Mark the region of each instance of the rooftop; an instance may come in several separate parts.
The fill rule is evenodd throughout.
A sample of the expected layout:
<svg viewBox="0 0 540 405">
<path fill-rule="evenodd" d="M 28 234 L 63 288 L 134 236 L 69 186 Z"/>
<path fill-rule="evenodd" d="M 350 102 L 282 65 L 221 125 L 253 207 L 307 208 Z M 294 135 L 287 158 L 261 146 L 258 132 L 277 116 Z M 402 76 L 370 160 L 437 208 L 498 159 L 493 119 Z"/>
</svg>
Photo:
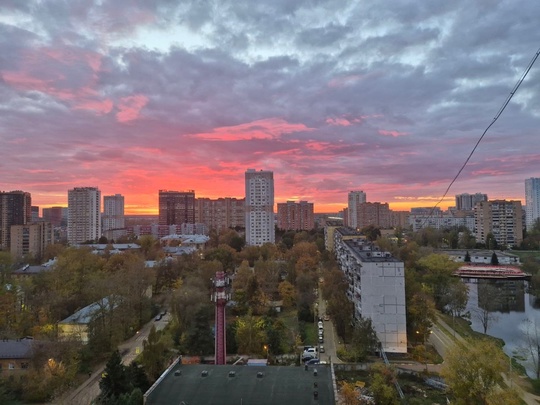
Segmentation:
<svg viewBox="0 0 540 405">
<path fill-rule="evenodd" d="M 279 366 L 258 367 L 223 365 L 179 365 L 171 369 L 158 386 L 148 396 L 146 405 L 188 404 L 223 405 L 253 404 L 262 405 L 284 404 L 305 405 L 315 403 L 321 405 L 335 404 L 330 365 L 322 365 L 310 366 L 307 372 L 303 367 Z M 318 399 L 314 400 L 314 391 L 318 392 Z M 207 375 L 203 377 L 203 371 L 207 371 Z M 317 369 L 317 375 L 313 374 Z"/>
</svg>

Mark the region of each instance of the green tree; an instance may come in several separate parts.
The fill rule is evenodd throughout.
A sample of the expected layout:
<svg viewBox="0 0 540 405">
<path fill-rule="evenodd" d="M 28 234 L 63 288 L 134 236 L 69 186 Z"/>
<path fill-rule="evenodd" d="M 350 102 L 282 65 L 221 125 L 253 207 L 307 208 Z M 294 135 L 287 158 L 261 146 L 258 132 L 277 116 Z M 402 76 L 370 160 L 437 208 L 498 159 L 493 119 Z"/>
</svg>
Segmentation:
<svg viewBox="0 0 540 405">
<path fill-rule="evenodd" d="M 499 261 L 496 253 L 494 252 L 493 251 L 491 258 L 491 265 L 498 265 L 499 263 Z"/>
<path fill-rule="evenodd" d="M 463 344 L 457 343 L 447 351 L 441 373 L 454 397 L 457 404 L 470 405 L 479 405 L 489 403 L 488 398 L 497 392 L 499 387 L 503 382 L 502 372 L 507 371 L 507 360 L 500 347 L 491 340 L 482 340 Z"/>
<path fill-rule="evenodd" d="M 122 363 L 120 354 L 118 350 L 114 350 L 107 363 L 101 380 L 99 384 L 101 392 L 99 397 L 98 402 L 102 404 L 107 404 L 112 400 L 116 400 L 120 395 L 131 391 L 131 387 L 127 377 L 125 367 Z"/>
<path fill-rule="evenodd" d="M 437 254 L 431 254 L 418 260 L 418 265 L 423 282 L 429 287 L 432 292 L 436 307 L 440 310 L 443 311 L 446 304 L 445 300 L 449 290 L 449 286 L 454 283 L 459 282 L 459 279 L 454 276 L 455 271 L 460 267 L 459 263 L 452 261 L 447 255 Z"/>
<path fill-rule="evenodd" d="M 371 320 L 370 318 L 361 318 L 355 324 L 352 337 L 352 345 L 356 361 L 360 362 L 365 360 L 370 352 L 373 352 L 377 349 L 379 341 Z"/>
<path fill-rule="evenodd" d="M 154 380 L 158 378 L 164 370 L 168 360 L 167 353 L 170 345 L 166 344 L 162 337 L 162 333 L 157 331 L 154 325 L 153 325 L 148 336 L 148 338 L 143 341 L 143 349 L 141 357 L 141 363 L 149 376 Z"/>
<path fill-rule="evenodd" d="M 375 241 L 381 236 L 381 232 L 379 227 L 377 227 L 374 225 L 369 225 L 361 229 L 361 233 L 366 236 L 369 241 Z"/>
<path fill-rule="evenodd" d="M 248 314 L 242 317 L 238 318 L 236 329 L 236 339 L 238 346 L 238 352 L 242 354 L 262 354 L 266 338 L 264 330 L 264 321 L 259 317 L 254 316 L 250 310 Z"/>
<path fill-rule="evenodd" d="M 380 363 L 376 363 L 371 368 L 370 374 L 372 378 L 370 388 L 373 394 L 373 396 L 377 405 L 399 405 L 399 400 L 394 385 L 396 378 L 394 370 Z"/>
<path fill-rule="evenodd" d="M 201 307 L 197 312 L 191 326 L 187 331 L 185 335 L 185 352 L 195 355 L 206 355 L 214 352 L 214 339 L 210 325 L 211 319 L 209 307 Z"/>
</svg>

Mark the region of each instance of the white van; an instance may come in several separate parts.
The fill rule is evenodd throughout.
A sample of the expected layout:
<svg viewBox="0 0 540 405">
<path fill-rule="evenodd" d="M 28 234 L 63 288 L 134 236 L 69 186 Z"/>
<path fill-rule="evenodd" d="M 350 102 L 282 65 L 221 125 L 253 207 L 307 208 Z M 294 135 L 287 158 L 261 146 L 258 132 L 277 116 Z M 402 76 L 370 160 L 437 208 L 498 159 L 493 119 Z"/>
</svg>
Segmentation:
<svg viewBox="0 0 540 405">
<path fill-rule="evenodd" d="M 324 322 L 320 321 L 318 323 L 318 329 L 323 329 L 323 323 Z"/>
</svg>

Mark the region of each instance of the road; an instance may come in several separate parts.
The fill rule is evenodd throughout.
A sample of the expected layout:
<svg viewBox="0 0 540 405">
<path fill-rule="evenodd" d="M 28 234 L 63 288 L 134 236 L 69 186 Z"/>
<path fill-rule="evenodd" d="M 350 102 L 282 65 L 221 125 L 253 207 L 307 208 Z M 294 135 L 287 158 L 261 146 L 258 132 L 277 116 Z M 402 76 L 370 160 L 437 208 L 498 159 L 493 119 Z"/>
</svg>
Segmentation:
<svg viewBox="0 0 540 405">
<path fill-rule="evenodd" d="M 74 390 L 66 394 L 60 399 L 51 402 L 52 404 L 67 405 L 88 405 L 100 394 L 99 382 L 105 367 L 105 363 L 99 366 L 91 375 L 87 380 Z M 122 363 L 126 365 L 132 362 L 142 350 L 143 346 L 143 342 L 148 336 L 153 325 L 155 325 L 157 330 L 162 330 L 170 320 L 168 312 L 160 321 L 154 321 L 154 319 L 145 325 L 138 331 L 136 335 L 117 347 L 122 355 Z"/>
<path fill-rule="evenodd" d="M 331 321 L 323 321 L 324 339 L 323 345 L 325 349 L 325 353 L 319 353 L 320 361 L 332 362 L 337 363 L 343 363 L 337 356 L 337 348 L 339 344 L 338 338 L 335 332 L 335 329 Z M 318 312 L 322 318 L 326 312 L 326 302 L 322 299 L 322 295 L 319 291 L 318 298 Z"/>
</svg>

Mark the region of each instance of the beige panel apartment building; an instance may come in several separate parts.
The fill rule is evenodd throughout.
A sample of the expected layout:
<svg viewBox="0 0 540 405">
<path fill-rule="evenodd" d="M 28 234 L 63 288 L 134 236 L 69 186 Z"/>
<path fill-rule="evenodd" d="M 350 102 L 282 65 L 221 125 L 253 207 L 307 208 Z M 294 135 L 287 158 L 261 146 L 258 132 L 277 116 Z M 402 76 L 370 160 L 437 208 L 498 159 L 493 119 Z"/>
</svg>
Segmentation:
<svg viewBox="0 0 540 405">
<path fill-rule="evenodd" d="M 54 236 L 52 223 L 46 222 L 41 222 L 27 225 L 11 225 L 11 240 L 10 253 L 17 259 L 29 254 L 37 258 L 41 258 L 45 251 L 46 247 L 54 242 Z"/>
<path fill-rule="evenodd" d="M 521 202 L 519 201 L 495 200 L 480 202 L 475 205 L 474 213 L 476 240 L 481 243 L 486 243 L 487 235 L 492 233 L 500 248 L 512 247 L 520 244 L 523 238 L 523 223 L 522 218 L 523 216 Z"/>
</svg>

